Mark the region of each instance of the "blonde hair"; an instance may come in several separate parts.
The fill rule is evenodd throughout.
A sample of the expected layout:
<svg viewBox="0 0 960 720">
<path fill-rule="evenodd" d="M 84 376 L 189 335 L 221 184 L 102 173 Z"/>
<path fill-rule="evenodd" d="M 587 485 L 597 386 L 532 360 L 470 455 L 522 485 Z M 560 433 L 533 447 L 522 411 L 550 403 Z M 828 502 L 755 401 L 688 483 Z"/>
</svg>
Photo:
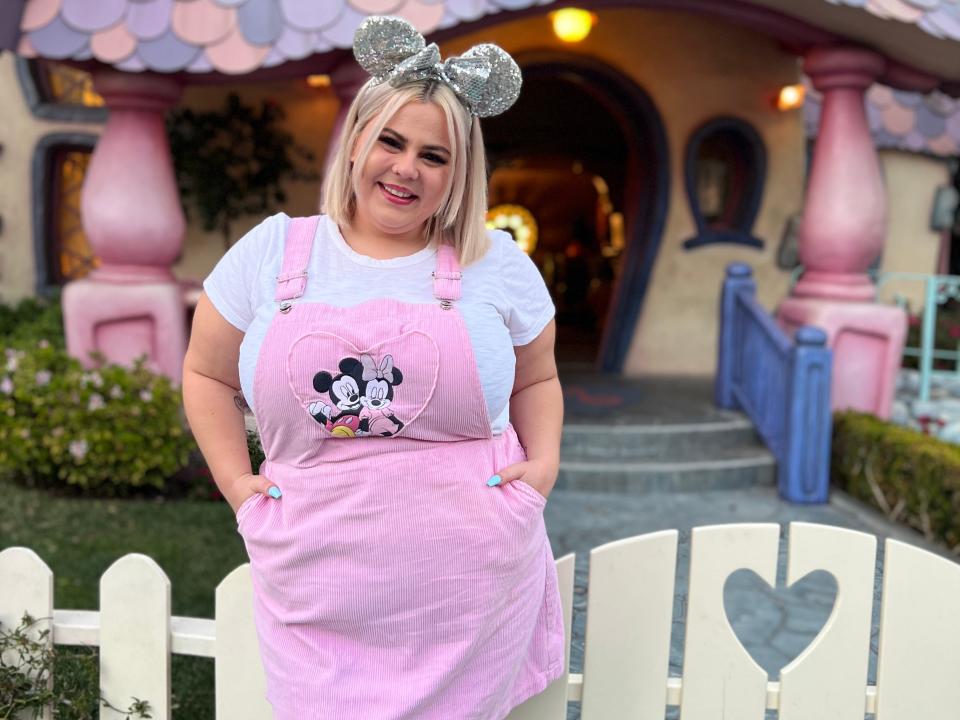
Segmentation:
<svg viewBox="0 0 960 720">
<path fill-rule="evenodd" d="M 455 246 L 461 266 L 465 266 L 481 258 L 490 246 L 486 231 L 487 193 L 486 159 L 479 119 L 471 115 L 448 86 L 433 80 L 422 80 L 394 88 L 386 82 L 374 84 L 372 80 L 364 84 L 349 108 L 331 164 L 321 189 L 321 212 L 326 213 L 334 222 L 349 226 L 356 210 L 356 187 L 370 151 L 386 124 L 401 107 L 412 101 L 435 103 L 443 111 L 451 144 L 450 174 L 440 207 L 426 223 L 426 234 L 429 242 L 447 242 Z M 351 152 L 368 124 L 372 130 L 358 151 L 355 163 L 351 163 Z"/>
</svg>

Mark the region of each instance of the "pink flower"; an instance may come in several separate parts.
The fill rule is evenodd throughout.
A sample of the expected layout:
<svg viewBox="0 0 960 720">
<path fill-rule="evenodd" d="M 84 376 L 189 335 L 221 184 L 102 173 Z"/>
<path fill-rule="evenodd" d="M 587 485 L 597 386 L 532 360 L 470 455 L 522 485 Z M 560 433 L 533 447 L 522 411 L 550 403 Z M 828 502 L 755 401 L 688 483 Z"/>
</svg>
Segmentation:
<svg viewBox="0 0 960 720">
<path fill-rule="evenodd" d="M 45 339 L 41 339 L 38 343 L 38 347 L 42 349 L 46 349 L 50 347 L 50 342 Z"/>
<path fill-rule="evenodd" d="M 147 403 L 151 402 L 153 399 L 152 391 L 145 389 L 140 391 L 139 396 L 142 402 Z"/>
<path fill-rule="evenodd" d="M 92 412 L 103 408 L 106 405 L 102 396 L 96 393 L 95 393 L 90 396 L 87 409 Z"/>
<path fill-rule="evenodd" d="M 87 453 L 89 448 L 86 440 L 80 439 L 82 440 L 72 441 L 69 445 L 69 453 L 77 460 L 82 460 Z"/>
<path fill-rule="evenodd" d="M 52 373 L 48 370 L 41 370 L 36 373 L 35 378 L 35 383 L 39 386 L 44 386 L 48 385 L 52 378 Z"/>
<path fill-rule="evenodd" d="M 5 368 L 8 372 L 13 372 L 17 370 L 18 364 L 18 359 L 16 355 L 8 356 Z"/>
<path fill-rule="evenodd" d="M 109 392 L 109 396 L 113 399 L 119 399 L 123 397 L 123 392 L 119 385 L 114 385 Z"/>
<path fill-rule="evenodd" d="M 0 383 L 0 391 L 8 395 L 12 393 L 14 389 L 14 385 L 11 379 L 5 376 Z"/>
</svg>

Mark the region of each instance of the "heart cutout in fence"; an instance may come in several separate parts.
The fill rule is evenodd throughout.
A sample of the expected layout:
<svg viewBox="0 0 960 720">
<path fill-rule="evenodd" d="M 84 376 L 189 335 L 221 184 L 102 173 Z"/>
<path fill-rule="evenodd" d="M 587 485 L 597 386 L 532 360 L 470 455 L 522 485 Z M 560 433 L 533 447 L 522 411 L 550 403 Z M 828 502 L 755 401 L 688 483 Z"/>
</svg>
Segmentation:
<svg viewBox="0 0 960 720">
<path fill-rule="evenodd" d="M 723 597 L 726 616 L 739 642 L 750 655 L 767 673 L 771 680 L 777 679 L 781 670 L 811 645 L 823 629 L 833 610 L 837 596 L 837 582 L 832 574 L 824 570 L 812 571 L 788 588 L 779 583 L 776 588 L 771 587 L 752 570 L 740 569 L 730 575 L 725 582 Z"/>
</svg>

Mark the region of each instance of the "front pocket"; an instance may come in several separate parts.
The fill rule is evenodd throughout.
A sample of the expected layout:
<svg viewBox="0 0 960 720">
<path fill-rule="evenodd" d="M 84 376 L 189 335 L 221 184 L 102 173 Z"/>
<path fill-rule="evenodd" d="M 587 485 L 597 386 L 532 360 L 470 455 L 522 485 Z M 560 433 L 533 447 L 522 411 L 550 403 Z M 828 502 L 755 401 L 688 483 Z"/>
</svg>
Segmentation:
<svg viewBox="0 0 960 720">
<path fill-rule="evenodd" d="M 264 493 L 256 492 L 243 501 L 237 510 L 235 516 L 238 527 L 238 531 L 244 520 L 254 506 L 261 498 L 265 497 Z"/>
<path fill-rule="evenodd" d="M 546 504 L 547 499 L 534 487 L 521 479 L 519 479 L 510 483 L 516 486 L 526 495 L 534 499 L 542 506 Z"/>
</svg>

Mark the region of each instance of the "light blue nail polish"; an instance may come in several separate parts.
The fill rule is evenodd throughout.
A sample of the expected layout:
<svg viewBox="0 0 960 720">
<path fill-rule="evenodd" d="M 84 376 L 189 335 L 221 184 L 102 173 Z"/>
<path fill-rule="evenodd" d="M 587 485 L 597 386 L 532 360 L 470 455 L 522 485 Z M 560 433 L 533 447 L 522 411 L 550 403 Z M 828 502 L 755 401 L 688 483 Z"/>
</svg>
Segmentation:
<svg viewBox="0 0 960 720">
<path fill-rule="evenodd" d="M 487 485 L 492 487 L 501 484 L 502 478 L 498 474 L 493 476 L 487 481 Z"/>
<path fill-rule="evenodd" d="M 269 487 L 268 493 L 272 498 L 278 499 L 281 497 L 282 493 L 280 489 L 275 486 Z"/>
</svg>

